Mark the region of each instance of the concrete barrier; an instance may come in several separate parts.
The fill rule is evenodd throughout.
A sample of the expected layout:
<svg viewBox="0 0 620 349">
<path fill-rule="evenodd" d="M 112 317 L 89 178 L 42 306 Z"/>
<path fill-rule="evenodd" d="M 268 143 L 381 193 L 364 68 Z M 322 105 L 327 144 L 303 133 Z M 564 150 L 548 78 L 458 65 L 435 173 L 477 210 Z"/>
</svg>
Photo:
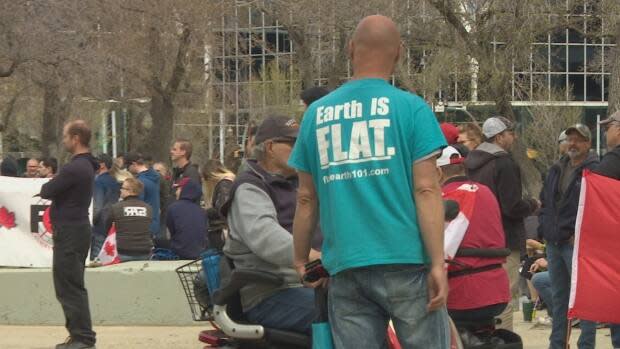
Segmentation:
<svg viewBox="0 0 620 349">
<path fill-rule="evenodd" d="M 190 261 L 145 261 L 141 262 L 129 262 L 100 268 L 86 268 L 86 285 L 89 295 L 91 314 L 94 325 L 181 325 L 196 324 L 192 319 L 191 312 L 175 269 Z M 55 297 L 51 269 L 7 268 L 0 268 L 0 325 L 64 325 L 64 317 L 60 306 Z"/>
</svg>

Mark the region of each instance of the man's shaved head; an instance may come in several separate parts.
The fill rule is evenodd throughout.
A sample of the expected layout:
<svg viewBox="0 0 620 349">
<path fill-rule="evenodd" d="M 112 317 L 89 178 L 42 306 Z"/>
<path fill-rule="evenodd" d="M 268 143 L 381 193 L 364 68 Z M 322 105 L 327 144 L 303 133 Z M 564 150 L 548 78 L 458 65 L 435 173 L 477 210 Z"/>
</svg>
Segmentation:
<svg viewBox="0 0 620 349">
<path fill-rule="evenodd" d="M 349 50 L 355 73 L 370 71 L 386 71 L 386 75 L 391 75 L 400 54 L 400 33 L 395 23 L 387 17 L 380 15 L 373 15 L 364 18 L 359 23 L 354 33 L 350 43 Z"/>
</svg>

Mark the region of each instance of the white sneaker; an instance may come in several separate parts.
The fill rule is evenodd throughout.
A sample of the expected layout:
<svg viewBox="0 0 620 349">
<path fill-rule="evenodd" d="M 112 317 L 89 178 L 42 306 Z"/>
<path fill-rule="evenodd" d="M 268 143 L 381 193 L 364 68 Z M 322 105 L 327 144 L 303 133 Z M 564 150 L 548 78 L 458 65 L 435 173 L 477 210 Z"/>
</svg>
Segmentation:
<svg viewBox="0 0 620 349">
<path fill-rule="evenodd" d="M 551 318 L 548 316 L 539 316 L 536 321 L 536 325 L 537 325 L 548 327 L 546 326 L 550 327 L 552 324 L 552 318 Z"/>
</svg>

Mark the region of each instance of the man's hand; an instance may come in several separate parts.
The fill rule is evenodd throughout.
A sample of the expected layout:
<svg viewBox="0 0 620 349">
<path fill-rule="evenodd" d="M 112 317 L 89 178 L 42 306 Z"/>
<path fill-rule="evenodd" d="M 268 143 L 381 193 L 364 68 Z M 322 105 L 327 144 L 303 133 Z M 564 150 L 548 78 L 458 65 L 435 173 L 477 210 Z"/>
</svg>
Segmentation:
<svg viewBox="0 0 620 349">
<path fill-rule="evenodd" d="M 548 266 L 547 260 L 544 258 L 539 258 L 532 264 L 529 271 L 533 273 L 534 273 L 540 270 L 541 269 L 546 269 Z"/>
<path fill-rule="evenodd" d="M 446 305 L 448 293 L 448 284 L 447 273 L 443 266 L 433 266 L 428 274 L 427 287 L 428 287 L 429 301 L 427 305 L 428 312 L 437 310 L 442 307 Z"/>
<path fill-rule="evenodd" d="M 308 258 L 304 260 L 295 261 L 295 265 L 294 266 L 297 273 L 304 286 L 311 288 L 322 287 L 327 287 L 328 278 L 322 278 L 312 283 L 303 282 L 303 278 L 306 272 L 305 267 L 306 264 L 313 261 L 321 258 L 321 252 L 311 248 Z"/>
</svg>

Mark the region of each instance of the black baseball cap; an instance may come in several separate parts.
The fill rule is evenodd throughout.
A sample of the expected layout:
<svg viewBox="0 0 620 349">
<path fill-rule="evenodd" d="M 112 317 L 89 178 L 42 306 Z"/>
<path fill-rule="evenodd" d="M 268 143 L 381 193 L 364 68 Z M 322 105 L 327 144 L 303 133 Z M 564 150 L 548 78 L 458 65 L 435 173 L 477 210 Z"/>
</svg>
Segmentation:
<svg viewBox="0 0 620 349">
<path fill-rule="evenodd" d="M 299 130 L 299 125 L 296 120 L 285 116 L 267 116 L 258 127 L 255 138 L 255 144 L 259 144 L 269 139 L 289 139 L 294 140 L 297 138 Z"/>
</svg>

